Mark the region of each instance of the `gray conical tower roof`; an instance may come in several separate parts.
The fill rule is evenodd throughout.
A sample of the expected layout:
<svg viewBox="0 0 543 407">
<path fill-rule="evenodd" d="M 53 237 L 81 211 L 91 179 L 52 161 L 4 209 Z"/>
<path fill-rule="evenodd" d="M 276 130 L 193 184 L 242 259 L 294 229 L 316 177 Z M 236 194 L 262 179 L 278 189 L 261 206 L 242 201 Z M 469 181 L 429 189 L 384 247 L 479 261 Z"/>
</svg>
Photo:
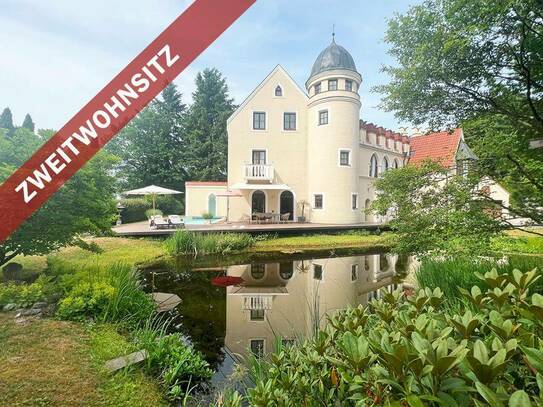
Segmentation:
<svg viewBox="0 0 543 407">
<path fill-rule="evenodd" d="M 331 70 L 342 69 L 349 70 L 357 72 L 356 66 L 353 58 L 345 48 L 339 45 L 333 40 L 331 44 L 320 53 L 313 65 L 310 77 L 312 77 L 322 72 Z"/>
</svg>

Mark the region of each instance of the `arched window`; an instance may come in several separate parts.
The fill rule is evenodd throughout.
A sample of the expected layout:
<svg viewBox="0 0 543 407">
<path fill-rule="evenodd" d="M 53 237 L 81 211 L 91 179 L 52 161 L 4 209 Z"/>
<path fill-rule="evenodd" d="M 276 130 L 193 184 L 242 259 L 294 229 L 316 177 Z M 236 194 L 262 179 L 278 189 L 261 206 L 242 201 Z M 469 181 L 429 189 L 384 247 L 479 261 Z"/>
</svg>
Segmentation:
<svg viewBox="0 0 543 407">
<path fill-rule="evenodd" d="M 376 178 L 378 175 L 378 164 L 376 155 L 375 154 L 371 157 L 370 161 L 369 176 L 372 177 Z"/>
<path fill-rule="evenodd" d="M 255 280 L 259 280 L 263 278 L 265 274 L 265 264 L 251 264 L 251 271 L 250 269 L 251 277 Z"/>
<path fill-rule="evenodd" d="M 276 97 L 280 97 L 283 96 L 283 92 L 281 87 L 279 84 L 275 89 L 275 95 Z"/>
<path fill-rule="evenodd" d="M 384 174 L 389 168 L 389 163 L 387 157 L 383 157 L 382 163 L 381 166 L 381 173 Z"/>
<path fill-rule="evenodd" d="M 293 273 L 293 262 L 283 262 L 285 263 L 280 263 L 280 267 L 279 272 L 280 275 L 283 280 L 288 280 L 292 277 Z"/>
<path fill-rule="evenodd" d="M 210 194 L 208 197 L 208 212 L 211 216 L 215 217 L 216 215 L 216 207 L 217 209 L 216 202 L 216 197 L 214 194 Z"/>
<path fill-rule="evenodd" d="M 397 159 L 394 159 L 393 163 L 393 167 L 394 169 L 398 169 L 399 168 L 399 164 Z"/>
</svg>

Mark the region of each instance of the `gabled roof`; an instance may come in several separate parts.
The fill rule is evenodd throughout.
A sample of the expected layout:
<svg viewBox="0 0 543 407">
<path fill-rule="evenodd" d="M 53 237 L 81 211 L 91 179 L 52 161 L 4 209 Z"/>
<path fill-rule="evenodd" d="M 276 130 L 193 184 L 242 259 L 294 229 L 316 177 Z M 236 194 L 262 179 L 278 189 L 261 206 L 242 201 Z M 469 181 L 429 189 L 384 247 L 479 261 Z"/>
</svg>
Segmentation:
<svg viewBox="0 0 543 407">
<path fill-rule="evenodd" d="M 308 97 L 306 92 L 299 86 L 285 69 L 281 65 L 277 65 L 266 77 L 248 96 L 240 105 L 228 119 L 226 123 L 230 123 L 237 115 L 249 102 L 263 87 L 267 82 L 276 72 L 280 72 L 284 74 L 288 80 L 290 80 L 294 87 L 299 90 L 301 95 L 302 95 L 306 98 Z"/>
<path fill-rule="evenodd" d="M 456 156 L 461 140 L 463 140 L 463 133 L 461 128 L 457 128 L 452 133 L 448 132 L 438 132 L 420 136 L 411 137 L 410 142 L 410 153 L 409 164 L 416 164 L 426 160 L 432 160 L 442 165 L 446 168 L 450 168 L 454 165 Z"/>
</svg>

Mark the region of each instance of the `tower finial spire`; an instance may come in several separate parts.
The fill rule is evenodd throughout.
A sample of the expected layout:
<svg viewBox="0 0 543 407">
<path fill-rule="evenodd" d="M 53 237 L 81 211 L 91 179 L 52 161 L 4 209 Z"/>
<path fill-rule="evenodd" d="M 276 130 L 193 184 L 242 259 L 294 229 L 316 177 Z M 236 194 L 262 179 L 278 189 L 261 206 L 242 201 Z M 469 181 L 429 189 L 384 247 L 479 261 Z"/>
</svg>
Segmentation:
<svg viewBox="0 0 543 407">
<path fill-rule="evenodd" d="M 333 24 L 332 33 L 332 42 L 335 42 L 335 24 Z"/>
</svg>

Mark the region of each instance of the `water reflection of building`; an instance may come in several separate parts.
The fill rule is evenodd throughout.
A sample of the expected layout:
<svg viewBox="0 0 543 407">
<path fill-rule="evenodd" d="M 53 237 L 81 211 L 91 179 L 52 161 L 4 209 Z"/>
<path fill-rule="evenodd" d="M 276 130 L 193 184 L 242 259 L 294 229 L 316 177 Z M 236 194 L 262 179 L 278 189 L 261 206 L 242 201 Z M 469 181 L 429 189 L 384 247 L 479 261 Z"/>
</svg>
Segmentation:
<svg viewBox="0 0 543 407">
<path fill-rule="evenodd" d="M 325 323 L 327 313 L 353 305 L 364 304 L 380 295 L 379 290 L 384 287 L 391 291 L 397 287 L 393 279 L 397 272 L 404 271 L 407 265 L 406 260 L 394 255 L 385 254 L 361 256 L 293 261 L 282 263 L 257 264 L 233 266 L 228 269 L 228 275 L 241 277 L 245 282 L 244 286 L 229 287 L 227 291 L 225 346 L 233 353 L 243 355 L 250 349 L 256 353 L 266 353 L 273 350 L 276 337 L 288 342 L 298 338 L 310 336 L 317 328 Z"/>
</svg>

